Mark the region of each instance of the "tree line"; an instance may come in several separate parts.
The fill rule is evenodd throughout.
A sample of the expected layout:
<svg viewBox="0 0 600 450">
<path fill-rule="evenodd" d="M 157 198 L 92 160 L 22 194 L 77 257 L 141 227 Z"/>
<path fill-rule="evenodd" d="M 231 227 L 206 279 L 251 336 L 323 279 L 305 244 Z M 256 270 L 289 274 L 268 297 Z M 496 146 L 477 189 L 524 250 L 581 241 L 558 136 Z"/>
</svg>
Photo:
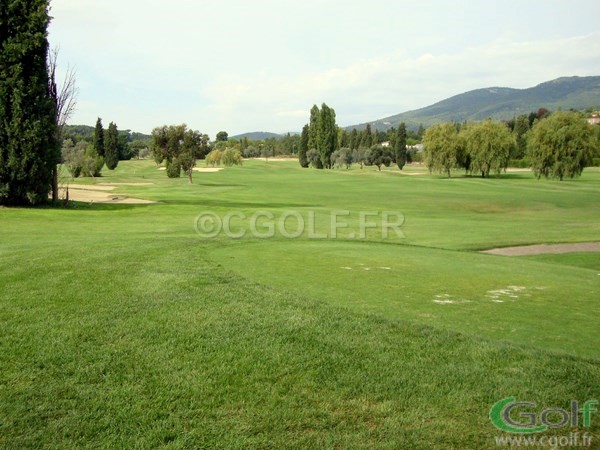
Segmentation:
<svg viewBox="0 0 600 450">
<path fill-rule="evenodd" d="M 552 113 L 546 110 L 540 110 L 535 116 L 527 115 L 520 116 L 509 122 L 496 122 L 489 119 L 479 123 L 443 123 L 427 129 L 423 138 L 425 163 L 431 172 L 442 173 L 450 177 L 453 169 L 463 169 L 468 173 L 489 177 L 491 173 L 499 174 L 507 169 L 511 161 L 521 161 L 523 166 L 530 167 L 537 177 L 565 179 L 579 176 L 585 167 L 593 164 L 593 158 L 600 150 L 600 127 L 590 125 L 582 113 L 574 111 L 559 111 Z"/>
<path fill-rule="evenodd" d="M 373 132 L 370 124 L 366 125 L 365 129 L 360 132 L 355 128 L 351 131 L 338 127 L 335 121 L 335 113 L 334 109 L 323 103 L 320 109 L 316 104 L 311 109 L 309 123 L 303 127 L 298 155 L 300 165 L 305 168 L 312 167 L 319 169 L 338 167 L 344 167 L 348 168 L 354 163 L 358 163 L 362 167 L 366 165 L 376 165 L 380 171 L 382 165 L 388 166 L 395 162 L 401 171 L 407 162 L 411 162 L 412 157 L 407 145 L 418 143 L 424 130 L 422 125 L 417 132 L 408 131 L 404 123 L 400 123 L 398 128 L 392 127 L 388 130 L 381 132 L 377 129 Z"/>
<path fill-rule="evenodd" d="M 119 161 L 132 159 L 140 150 L 132 145 L 129 131 L 121 132 L 114 122 L 110 123 L 108 129 L 104 129 L 101 118 L 98 118 L 93 133 L 82 138 L 80 134 L 66 132 L 62 145 L 62 162 L 73 178 L 81 177 L 99 177 L 104 166 L 113 171 L 118 165 Z"/>
</svg>

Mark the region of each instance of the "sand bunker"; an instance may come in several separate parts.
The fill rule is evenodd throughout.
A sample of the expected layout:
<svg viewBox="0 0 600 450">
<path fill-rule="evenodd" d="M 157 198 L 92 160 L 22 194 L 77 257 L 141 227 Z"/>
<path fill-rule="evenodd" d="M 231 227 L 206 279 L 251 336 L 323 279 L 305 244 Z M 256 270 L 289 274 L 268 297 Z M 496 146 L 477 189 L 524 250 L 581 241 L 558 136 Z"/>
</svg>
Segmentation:
<svg viewBox="0 0 600 450">
<path fill-rule="evenodd" d="M 267 158 L 259 157 L 257 158 L 250 158 L 252 159 L 264 161 L 287 162 L 290 161 L 298 161 L 298 158 L 294 158 L 278 157 L 271 157 Z"/>
<path fill-rule="evenodd" d="M 393 173 L 396 173 L 402 175 L 410 176 L 425 175 L 429 175 L 429 172 L 413 172 L 397 171 L 393 171 Z"/>
<path fill-rule="evenodd" d="M 218 172 L 223 170 L 224 169 L 220 167 L 214 168 L 199 168 L 197 167 L 192 170 L 195 172 L 211 173 Z"/>
<path fill-rule="evenodd" d="M 101 183 L 97 183 L 100 185 L 103 186 L 141 186 L 152 185 L 155 183 L 145 182 L 105 182 Z"/>
<path fill-rule="evenodd" d="M 68 192 L 69 200 L 93 203 L 129 204 L 154 204 L 159 202 L 142 199 L 115 195 L 110 193 L 110 191 L 114 190 L 115 186 L 81 185 L 72 185 L 68 187 Z M 59 191 L 59 196 L 61 199 L 65 199 L 67 194 L 67 188 L 61 188 Z"/>
<path fill-rule="evenodd" d="M 545 244 L 511 247 L 499 248 L 482 251 L 482 253 L 505 256 L 523 256 L 545 254 L 559 254 L 581 252 L 600 252 L 600 242 L 586 242 L 584 243 Z"/>
<path fill-rule="evenodd" d="M 223 168 L 219 167 L 215 167 L 207 168 L 209 167 L 204 168 L 198 167 L 196 167 L 192 169 L 194 172 L 213 173 L 223 170 Z M 161 167 L 157 169 L 163 171 L 167 169 L 165 167 Z"/>
</svg>

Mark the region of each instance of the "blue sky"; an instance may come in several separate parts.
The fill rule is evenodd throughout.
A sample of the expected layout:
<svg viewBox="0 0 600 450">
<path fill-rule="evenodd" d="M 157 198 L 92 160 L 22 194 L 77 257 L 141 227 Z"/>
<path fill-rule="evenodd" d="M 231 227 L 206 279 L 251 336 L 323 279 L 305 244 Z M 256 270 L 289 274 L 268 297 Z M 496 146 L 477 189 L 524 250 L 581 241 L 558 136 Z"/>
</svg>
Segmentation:
<svg viewBox="0 0 600 450">
<path fill-rule="evenodd" d="M 600 4 L 597 0 L 413 1 L 353 0 L 349 1 L 293 0 L 51 0 L 50 44 L 60 49 L 59 65 L 76 69 L 79 93 L 77 110 L 70 123 L 93 125 L 98 115 L 107 123 L 114 120 L 121 129 L 149 132 L 157 125 L 182 123 L 213 136 L 222 129 L 232 135 L 249 131 L 296 132 L 307 122 L 311 105 L 325 102 L 336 110 L 338 124 L 345 126 L 376 119 L 424 106 L 468 90 L 494 86 L 525 88 L 562 76 L 600 75 Z"/>
</svg>

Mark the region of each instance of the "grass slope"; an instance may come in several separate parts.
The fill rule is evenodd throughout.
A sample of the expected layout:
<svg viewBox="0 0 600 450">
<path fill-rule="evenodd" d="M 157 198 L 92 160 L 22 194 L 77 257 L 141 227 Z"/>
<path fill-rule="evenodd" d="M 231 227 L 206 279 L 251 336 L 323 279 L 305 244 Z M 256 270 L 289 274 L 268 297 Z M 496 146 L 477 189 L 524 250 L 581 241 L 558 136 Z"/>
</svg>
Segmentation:
<svg viewBox="0 0 600 450">
<path fill-rule="evenodd" d="M 473 254 L 467 250 L 520 243 L 594 240 L 598 235 L 599 172 L 590 171 L 574 182 L 538 182 L 526 174 L 491 180 L 447 179 L 363 170 L 320 172 L 300 169 L 293 163 L 255 162 L 213 174 L 198 174 L 192 187 L 184 180 L 169 180 L 149 162 L 130 161 L 97 182 L 153 182 L 150 186 L 121 186 L 117 192 L 163 202 L 156 205 L 77 205 L 69 209 L 0 209 L 0 398 L 0 448 L 156 448 L 494 448 L 497 432 L 487 417 L 491 404 L 510 395 L 546 406 L 567 407 L 570 399 L 586 400 L 599 397 L 600 367 L 596 344 L 577 329 L 596 329 L 597 303 L 585 290 L 598 291 L 589 267 Z M 351 210 L 400 210 L 406 215 L 405 239 L 385 240 L 375 233 L 366 241 L 318 241 L 199 239 L 194 230 L 194 218 L 202 212 L 313 210 L 323 212 L 341 208 Z M 455 296 L 463 289 L 474 299 L 482 294 L 496 275 L 503 285 L 514 280 L 529 287 L 544 284 L 558 291 L 550 296 L 500 304 L 437 305 L 431 302 L 444 283 Z M 515 345 L 487 332 L 497 306 L 520 318 L 523 328 L 534 321 L 536 309 L 544 326 L 528 340 L 521 336 Z M 388 265 L 401 274 L 339 272 L 352 257 L 351 264 Z M 553 338 L 546 321 L 570 336 L 573 350 L 543 340 Z M 406 284 L 422 301 L 393 296 L 399 282 Z M 329 224 L 321 219 L 317 229 L 327 231 Z M 354 298 L 348 294 L 348 285 L 359 291 Z M 452 324 L 463 319 L 466 330 Z M 439 317 L 424 317 L 437 309 Z M 590 431 L 598 435 L 597 420 Z M 246 265 L 257 266 L 256 276 Z"/>
</svg>

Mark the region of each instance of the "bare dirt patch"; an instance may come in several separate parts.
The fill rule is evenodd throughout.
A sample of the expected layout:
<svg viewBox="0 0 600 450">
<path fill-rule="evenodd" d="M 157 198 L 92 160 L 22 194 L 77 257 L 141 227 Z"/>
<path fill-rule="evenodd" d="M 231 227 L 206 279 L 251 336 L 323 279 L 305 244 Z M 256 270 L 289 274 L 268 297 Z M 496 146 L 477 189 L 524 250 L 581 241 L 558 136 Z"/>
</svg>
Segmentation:
<svg viewBox="0 0 600 450">
<path fill-rule="evenodd" d="M 505 256 L 523 256 L 545 254 L 558 254 L 582 252 L 600 252 L 600 242 L 586 242 L 584 243 L 545 244 L 511 247 L 499 248 L 482 251 L 482 253 Z"/>
<path fill-rule="evenodd" d="M 116 187 L 112 186 L 82 185 L 75 186 L 71 185 L 68 189 L 68 194 L 69 200 L 93 203 L 129 204 L 154 204 L 158 202 L 143 199 L 120 196 L 110 193 Z M 67 188 L 61 188 L 59 191 L 60 198 L 65 199 L 67 195 Z"/>
</svg>

